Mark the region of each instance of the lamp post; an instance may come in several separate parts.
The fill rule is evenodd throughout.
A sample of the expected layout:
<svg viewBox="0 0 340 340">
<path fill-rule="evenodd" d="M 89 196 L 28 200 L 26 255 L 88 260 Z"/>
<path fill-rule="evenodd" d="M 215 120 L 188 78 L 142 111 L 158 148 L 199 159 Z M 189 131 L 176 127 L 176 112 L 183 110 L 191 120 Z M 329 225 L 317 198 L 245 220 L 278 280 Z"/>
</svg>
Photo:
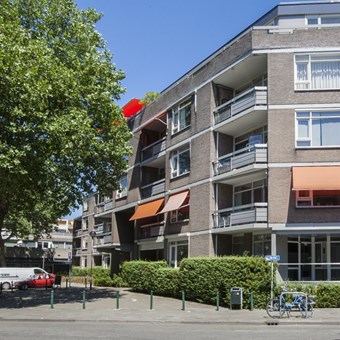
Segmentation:
<svg viewBox="0 0 340 340">
<path fill-rule="evenodd" d="M 93 240 L 96 235 L 96 233 L 93 229 L 90 233 L 89 231 L 89 236 L 91 237 L 92 241 L 91 253 L 90 266 L 90 290 L 92 290 L 93 275 L 92 271 L 93 267 L 93 248 L 94 242 Z"/>
</svg>

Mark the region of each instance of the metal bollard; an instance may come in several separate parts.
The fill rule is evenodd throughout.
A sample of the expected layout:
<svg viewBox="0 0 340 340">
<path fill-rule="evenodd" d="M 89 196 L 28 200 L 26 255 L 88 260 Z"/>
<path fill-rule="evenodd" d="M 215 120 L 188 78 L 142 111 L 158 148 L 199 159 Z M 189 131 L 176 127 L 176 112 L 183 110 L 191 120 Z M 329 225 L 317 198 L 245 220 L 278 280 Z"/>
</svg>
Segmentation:
<svg viewBox="0 0 340 340">
<path fill-rule="evenodd" d="M 14 293 L 14 288 L 13 290 L 14 286 L 13 281 L 11 281 L 11 292 Z"/>
<path fill-rule="evenodd" d="M 219 291 L 217 291 L 216 298 L 216 311 L 219 311 L 219 306 L 220 302 L 219 297 Z"/>
<path fill-rule="evenodd" d="M 87 289 L 87 277 L 85 277 L 85 289 Z"/>
<path fill-rule="evenodd" d="M 68 286 L 68 279 L 66 279 L 65 282 L 65 287 L 67 290 Z"/>
<path fill-rule="evenodd" d="M 254 295 L 252 291 L 250 294 L 250 311 L 253 311 L 253 307 L 254 301 L 253 302 L 254 298 Z"/>
<path fill-rule="evenodd" d="M 150 310 L 153 310 L 153 292 L 151 289 L 150 296 Z"/>
<path fill-rule="evenodd" d="M 117 290 L 116 295 L 116 309 L 119 310 L 119 296 L 120 298 L 119 293 Z"/>
<path fill-rule="evenodd" d="M 86 291 L 84 288 L 83 292 L 82 296 L 83 295 L 82 301 L 83 305 L 83 309 L 84 309 L 87 307 L 85 306 L 86 302 Z"/>
<path fill-rule="evenodd" d="M 54 291 L 55 290 L 51 289 L 51 309 L 55 308 L 54 307 Z"/>
<path fill-rule="evenodd" d="M 21 308 L 23 307 L 22 302 L 22 298 L 20 295 L 19 299 L 19 303 L 18 307 Z"/>
<path fill-rule="evenodd" d="M 185 293 L 186 292 L 182 291 L 182 311 L 186 310 L 185 309 Z"/>
</svg>

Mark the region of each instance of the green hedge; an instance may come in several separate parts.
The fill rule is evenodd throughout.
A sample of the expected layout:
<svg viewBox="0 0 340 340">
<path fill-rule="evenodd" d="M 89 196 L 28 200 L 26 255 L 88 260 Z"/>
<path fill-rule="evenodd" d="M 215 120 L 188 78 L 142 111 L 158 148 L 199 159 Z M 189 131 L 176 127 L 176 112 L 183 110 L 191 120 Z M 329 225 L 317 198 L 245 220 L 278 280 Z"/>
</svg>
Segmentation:
<svg viewBox="0 0 340 340">
<path fill-rule="evenodd" d="M 148 293 L 152 290 L 156 295 L 170 296 L 179 298 L 181 290 L 185 291 L 186 299 L 206 303 L 215 304 L 216 300 L 217 290 L 219 292 L 221 304 L 230 305 L 230 289 L 233 287 L 242 287 L 243 291 L 243 307 L 248 308 L 250 301 L 250 292 L 254 292 L 254 308 L 266 307 L 265 306 L 270 294 L 270 288 L 271 272 L 267 262 L 263 258 L 243 257 L 202 257 L 196 258 L 183 259 L 179 269 L 168 268 L 165 261 L 154 262 L 142 261 L 135 261 L 125 262 L 122 267 L 121 276 L 127 283 L 130 287 L 136 291 Z"/>
<path fill-rule="evenodd" d="M 179 275 L 179 279 L 180 289 L 185 291 L 187 299 L 213 304 L 216 303 L 216 298 L 217 292 L 219 292 L 221 304 L 230 305 L 231 288 L 236 287 L 242 288 L 243 296 L 243 307 L 248 308 L 250 304 L 250 293 L 254 293 L 254 308 L 264 308 L 270 295 L 271 272 L 267 262 L 263 258 L 249 257 L 225 257 L 193 258 L 183 259 L 180 266 Z"/>
<path fill-rule="evenodd" d="M 316 299 L 316 306 L 320 308 L 340 308 L 340 285 L 336 284 L 320 284 L 317 286 Z"/>
<path fill-rule="evenodd" d="M 167 261 L 157 261 L 153 262 L 143 261 L 129 261 L 123 263 L 120 274 L 123 280 L 132 288 L 136 291 L 141 292 L 148 293 L 152 290 L 157 291 L 157 286 L 161 286 L 156 280 L 157 275 L 160 268 L 167 268 Z"/>
</svg>

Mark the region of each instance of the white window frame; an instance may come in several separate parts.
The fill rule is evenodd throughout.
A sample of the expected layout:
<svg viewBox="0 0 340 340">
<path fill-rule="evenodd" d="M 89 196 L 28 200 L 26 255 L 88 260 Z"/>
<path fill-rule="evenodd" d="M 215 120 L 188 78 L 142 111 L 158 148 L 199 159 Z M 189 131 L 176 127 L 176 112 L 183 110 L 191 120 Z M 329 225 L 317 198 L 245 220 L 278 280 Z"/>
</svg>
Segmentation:
<svg viewBox="0 0 340 340">
<path fill-rule="evenodd" d="M 120 189 L 116 191 L 116 199 L 117 199 L 128 196 L 127 195 L 128 187 L 128 182 L 127 175 L 125 175 L 120 178 L 119 183 Z M 126 181 L 126 186 L 122 185 L 123 181 Z"/>
<path fill-rule="evenodd" d="M 172 134 L 178 133 L 180 131 L 190 126 L 191 124 L 191 119 L 192 113 L 191 111 L 192 101 L 191 99 L 184 102 L 183 102 L 176 107 L 172 109 Z M 190 112 L 190 123 L 186 125 L 186 117 L 188 109 Z M 181 119 L 182 115 L 184 115 L 184 119 Z M 184 125 L 180 124 L 184 121 Z"/>
<path fill-rule="evenodd" d="M 169 242 L 169 256 L 168 261 L 171 267 L 177 268 L 179 264 L 178 257 L 178 248 L 181 246 L 187 246 L 188 257 L 189 255 L 189 244 L 188 240 L 183 240 L 185 241 L 173 241 Z"/>
<path fill-rule="evenodd" d="M 89 223 L 88 218 L 83 218 L 82 223 L 82 230 L 87 230 L 88 228 Z"/>
<path fill-rule="evenodd" d="M 191 161 L 190 156 L 190 145 L 185 146 L 185 147 L 172 151 L 170 157 L 171 174 L 171 178 L 175 178 L 186 174 L 190 172 L 190 165 Z M 187 151 L 189 154 L 189 164 L 188 169 L 187 169 L 182 172 L 181 173 L 180 164 L 180 158 L 182 154 L 186 153 Z"/>
<path fill-rule="evenodd" d="M 313 134 L 312 123 L 314 118 L 316 120 L 321 118 L 326 119 L 332 119 L 340 118 L 340 108 L 333 110 L 315 110 L 311 111 L 307 110 L 300 110 L 295 112 L 295 147 L 298 148 L 339 148 L 340 145 L 313 145 Z M 307 136 L 303 137 L 299 136 L 299 122 L 303 122 L 303 121 L 307 122 Z M 335 113 L 338 115 L 322 116 L 323 117 L 317 116 L 313 117 L 313 113 L 321 113 L 319 112 L 331 113 Z"/>
<path fill-rule="evenodd" d="M 88 211 L 89 207 L 89 201 L 88 200 L 84 200 L 83 203 L 83 211 Z"/>
<path fill-rule="evenodd" d="M 179 207 L 179 209 L 171 211 L 170 212 L 170 223 L 175 223 L 187 221 L 189 220 L 189 216 L 188 218 L 183 218 L 182 220 L 180 213 L 179 215 L 180 210 L 184 208 L 189 207 L 190 210 L 190 205 L 188 200 L 188 203 Z M 189 213 L 190 215 L 190 212 Z"/>
<path fill-rule="evenodd" d="M 307 53 L 300 53 L 295 55 L 294 69 L 295 89 L 297 91 L 310 91 L 331 90 L 335 90 L 340 89 L 340 87 L 312 87 L 312 69 L 311 67 L 312 63 L 316 63 L 329 62 L 333 61 L 336 62 L 340 62 L 340 54 L 338 53 L 309 54 Z M 306 64 L 306 68 L 307 80 L 297 80 L 298 72 L 298 64 Z M 297 60 L 300 58 L 302 60 Z"/>
<path fill-rule="evenodd" d="M 314 205 L 314 191 L 312 190 L 297 190 L 295 196 L 296 194 L 296 198 L 295 203 L 296 208 L 339 208 L 340 206 L 340 205 Z"/>
</svg>

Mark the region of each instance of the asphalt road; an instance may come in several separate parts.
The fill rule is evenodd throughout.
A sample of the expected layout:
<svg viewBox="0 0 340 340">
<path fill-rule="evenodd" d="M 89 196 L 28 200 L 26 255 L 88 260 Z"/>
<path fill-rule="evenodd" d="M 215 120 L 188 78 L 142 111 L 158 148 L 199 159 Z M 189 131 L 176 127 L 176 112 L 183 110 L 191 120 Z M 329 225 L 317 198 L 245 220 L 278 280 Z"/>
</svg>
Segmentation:
<svg viewBox="0 0 340 340">
<path fill-rule="evenodd" d="M 291 339 L 308 340 L 306 339 L 340 340 L 340 326 L 318 325 L 292 325 L 288 327 L 285 325 L 255 325 L 205 324 L 183 323 L 150 323 L 128 322 L 76 322 L 24 321 L 10 321 L 0 320 L 0 339 L 8 340 L 35 339 L 40 340 L 53 339 L 57 340 L 82 339 L 110 339 L 129 340 L 133 339 L 144 340 L 167 340 L 171 339 L 192 340 L 207 340 L 212 339 L 217 340 L 221 339 L 226 340 L 233 339 L 242 340 Z"/>
</svg>

